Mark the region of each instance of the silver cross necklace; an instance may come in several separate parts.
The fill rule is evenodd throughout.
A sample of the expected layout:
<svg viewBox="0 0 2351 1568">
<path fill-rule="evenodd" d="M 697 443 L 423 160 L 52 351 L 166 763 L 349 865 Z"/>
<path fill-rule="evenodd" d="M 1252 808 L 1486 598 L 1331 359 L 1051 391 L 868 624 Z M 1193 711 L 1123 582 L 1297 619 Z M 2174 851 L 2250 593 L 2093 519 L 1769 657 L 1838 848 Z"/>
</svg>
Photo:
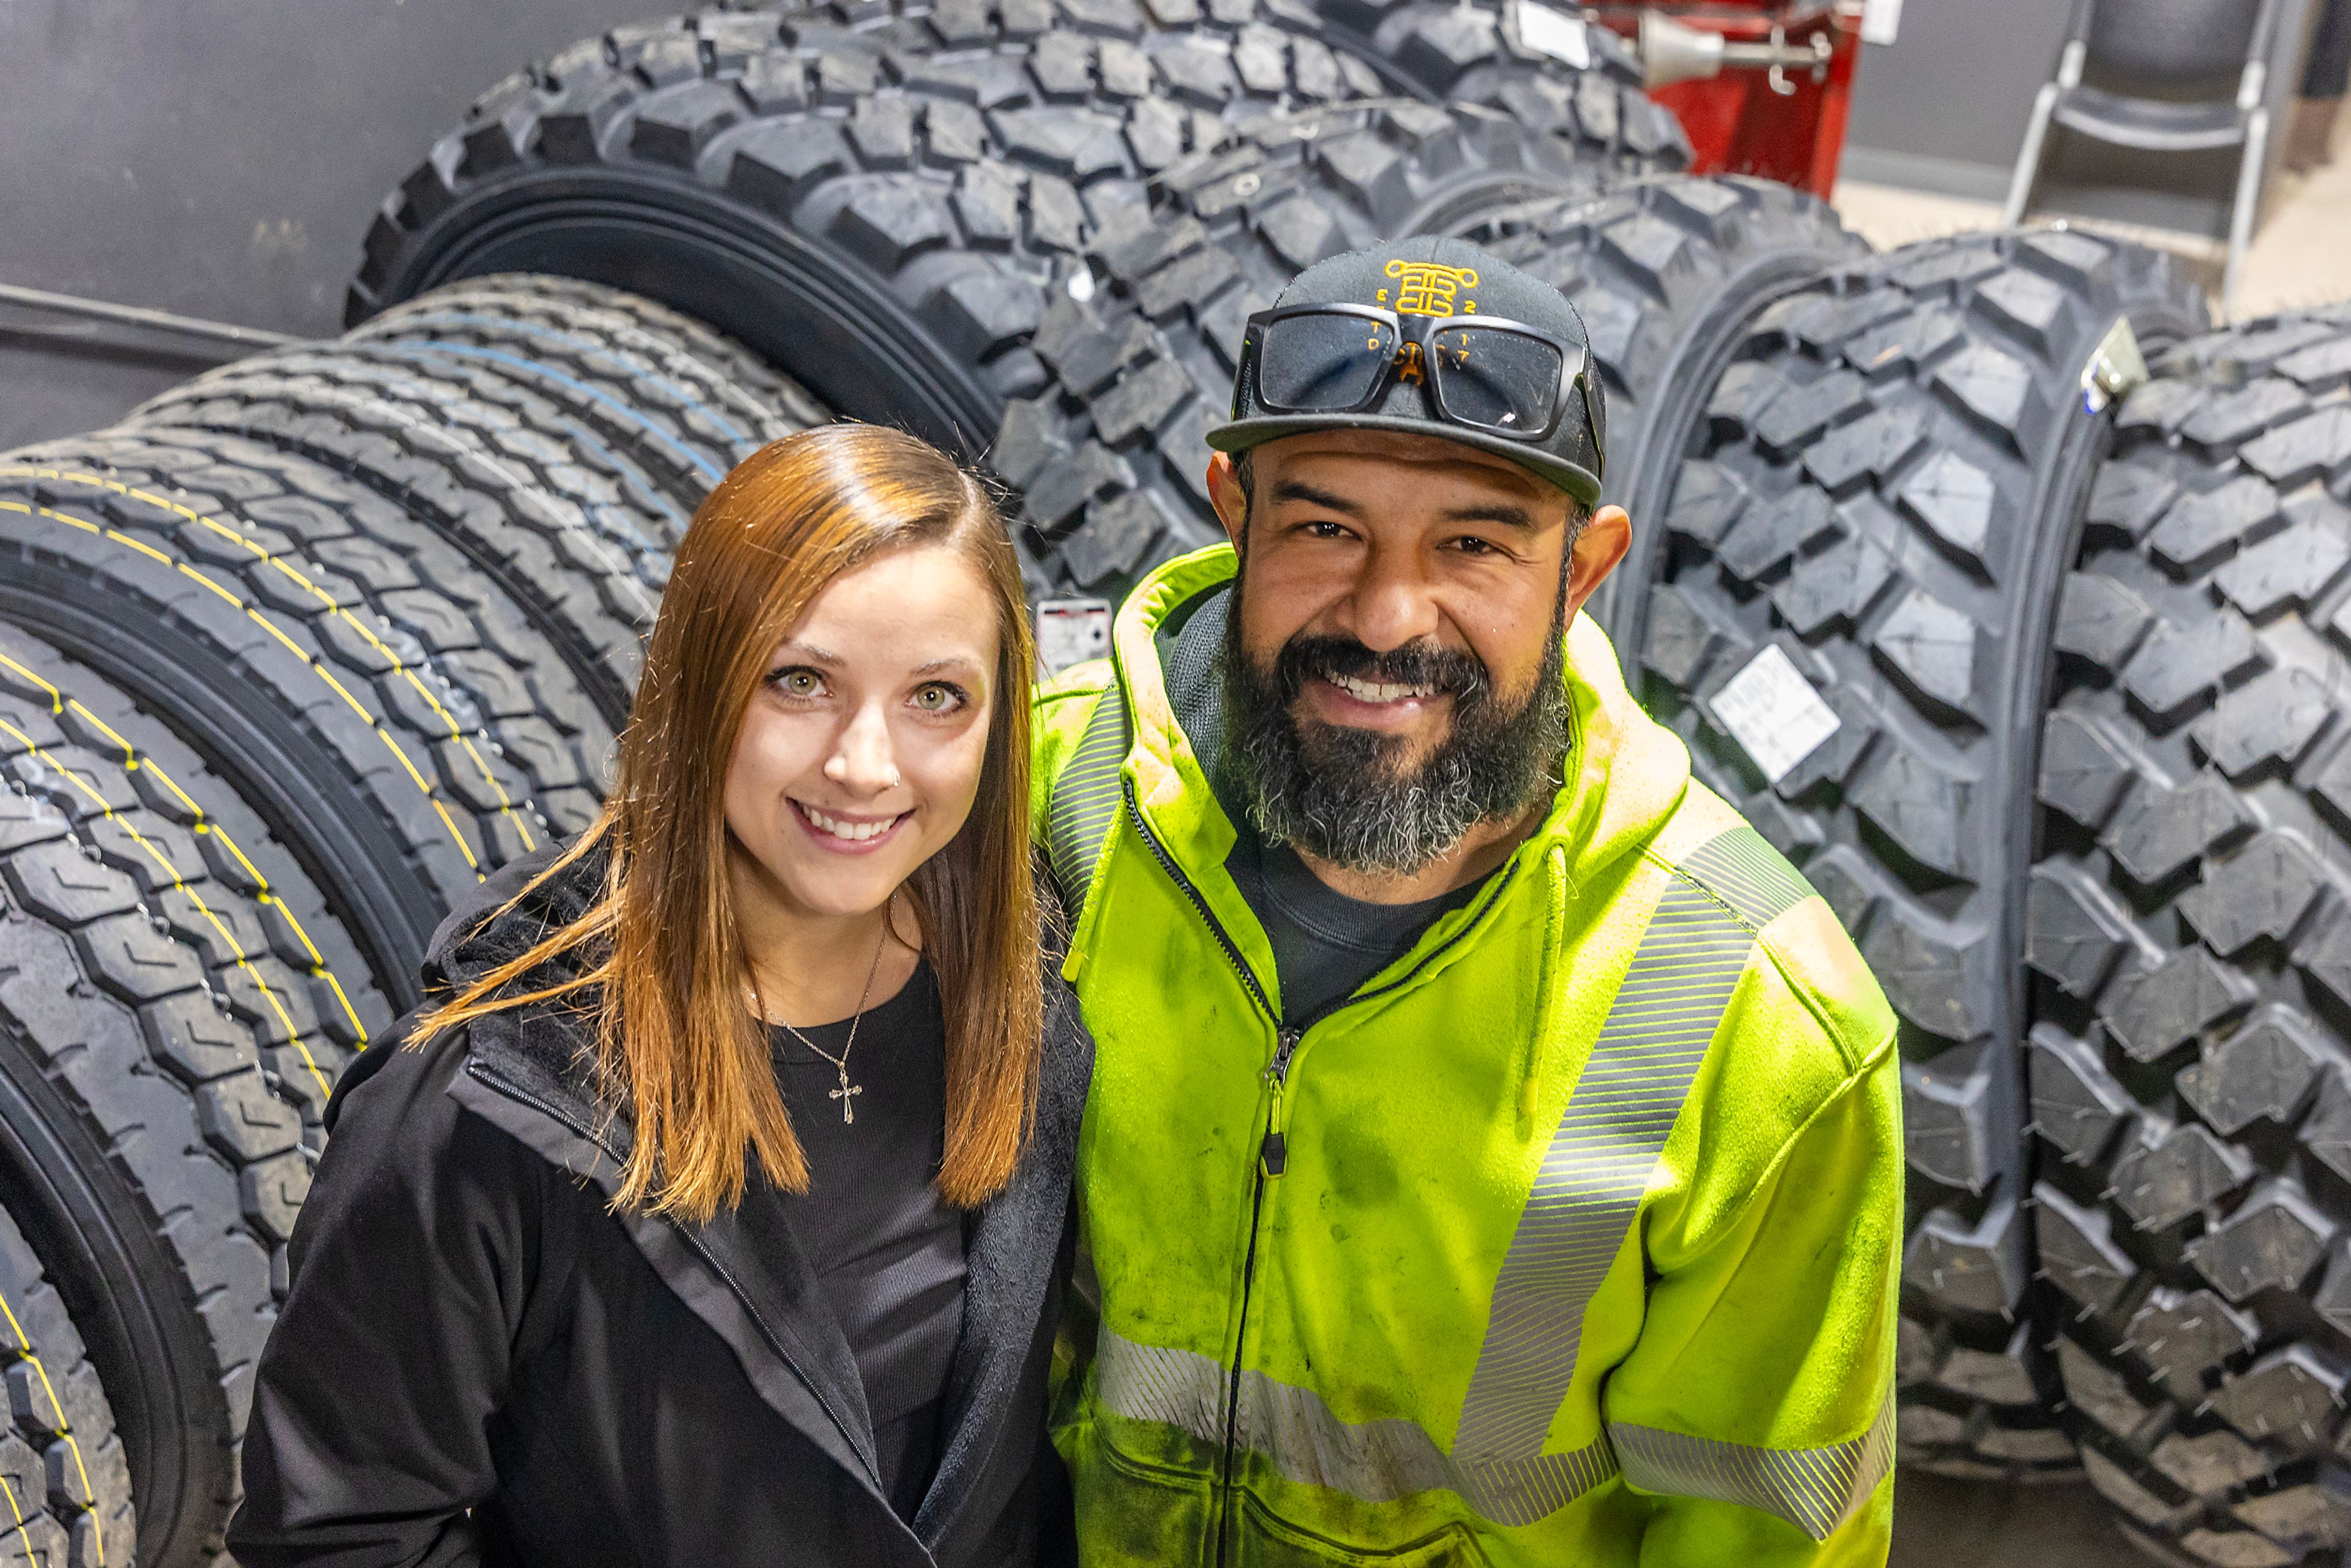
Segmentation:
<svg viewBox="0 0 2351 1568">
<path fill-rule="evenodd" d="M 853 1124 L 853 1098 L 862 1092 L 862 1086 L 852 1082 L 846 1064 L 853 1047 L 883 950 L 886 944 L 889 930 L 886 911 L 882 936 L 877 944 L 842 1051 L 837 1057 L 819 1047 L 796 1027 L 781 1019 L 776 1020 L 796 1039 L 838 1070 L 840 1087 L 828 1092 L 828 1098 L 841 1103 L 845 1125 Z"/>
</svg>

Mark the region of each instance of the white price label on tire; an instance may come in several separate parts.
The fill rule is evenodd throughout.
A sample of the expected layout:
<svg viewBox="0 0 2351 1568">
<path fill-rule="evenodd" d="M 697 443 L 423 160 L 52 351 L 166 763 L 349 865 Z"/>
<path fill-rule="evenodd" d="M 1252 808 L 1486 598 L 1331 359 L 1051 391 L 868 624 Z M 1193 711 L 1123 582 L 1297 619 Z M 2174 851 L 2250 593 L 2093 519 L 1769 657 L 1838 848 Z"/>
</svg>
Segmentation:
<svg viewBox="0 0 2351 1568">
<path fill-rule="evenodd" d="M 1039 663 L 1048 677 L 1085 660 L 1106 656 L 1110 650 L 1112 605 L 1099 599 L 1056 599 L 1040 601 L 1035 610 Z"/>
<path fill-rule="evenodd" d="M 1709 706 L 1719 724 L 1735 739 L 1773 785 L 1838 730 L 1840 720 L 1780 646 L 1768 645 L 1715 695 Z"/>
<path fill-rule="evenodd" d="M 1591 53 L 1585 23 L 1577 17 L 1528 0 L 1516 0 L 1510 8 L 1510 29 L 1521 49 L 1560 60 L 1575 69 L 1586 69 L 1591 66 Z"/>
</svg>

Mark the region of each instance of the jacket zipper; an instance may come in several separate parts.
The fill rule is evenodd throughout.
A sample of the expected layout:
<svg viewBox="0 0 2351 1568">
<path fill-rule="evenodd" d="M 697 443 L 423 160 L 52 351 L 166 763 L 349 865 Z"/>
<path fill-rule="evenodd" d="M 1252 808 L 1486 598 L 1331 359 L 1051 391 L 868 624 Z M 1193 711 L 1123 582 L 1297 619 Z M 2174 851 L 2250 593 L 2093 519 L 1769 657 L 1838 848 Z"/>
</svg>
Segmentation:
<svg viewBox="0 0 2351 1568">
<path fill-rule="evenodd" d="M 1406 985 L 1429 965 L 1458 945 L 1475 929 L 1499 899 L 1508 881 L 1507 872 L 1489 890 L 1457 932 L 1430 951 L 1404 974 L 1374 989 L 1348 995 L 1316 1010 L 1293 1030 L 1285 1031 L 1286 1043 L 1279 1051 L 1266 1075 L 1274 1091 L 1269 1128 L 1270 1148 L 1277 1157 L 1271 1161 L 1270 1174 L 1279 1176 L 1286 1161 L 1286 1144 L 1281 1133 L 1280 1106 L 1291 1057 L 1305 1032 L 1347 1008 L 1376 999 Z"/>
<path fill-rule="evenodd" d="M 822 1386 L 785 1350 L 780 1337 L 735 1277 L 688 1231 L 679 1226 L 678 1232 L 698 1257 L 728 1286 L 776 1354 L 803 1385 L 834 1423 L 852 1452 L 864 1461 L 850 1424 L 825 1394 Z M 611 1145 L 559 1107 L 520 1087 L 479 1061 L 465 1064 L 470 1074 L 508 1097 L 538 1110 L 602 1153 L 618 1166 L 625 1163 Z"/>
<path fill-rule="evenodd" d="M 1233 1364 L 1227 1370 L 1223 1452 L 1216 1524 L 1217 1568 L 1228 1563 L 1230 1544 L 1229 1507 L 1237 1460 L 1239 1387 L 1268 1179 L 1280 1177 L 1287 1167 L 1282 1100 L 1292 1061 L 1306 1031 L 1345 1007 L 1382 997 L 1405 985 L 1431 963 L 1460 943 L 1479 924 L 1499 898 L 1509 875 L 1499 878 L 1461 928 L 1400 976 L 1382 987 L 1328 1004 L 1294 1028 L 1282 1025 L 1251 970 L 1215 914 L 1147 825 L 1129 778 L 1122 784 L 1128 815 L 1137 833 L 1166 875 L 1191 904 L 1217 943 L 1261 1014 L 1275 1027 L 1276 1050 L 1262 1076 L 1271 1091 L 1266 1126 L 1254 1172 L 1249 1237 L 1244 1258 L 1242 1289 Z"/>
</svg>

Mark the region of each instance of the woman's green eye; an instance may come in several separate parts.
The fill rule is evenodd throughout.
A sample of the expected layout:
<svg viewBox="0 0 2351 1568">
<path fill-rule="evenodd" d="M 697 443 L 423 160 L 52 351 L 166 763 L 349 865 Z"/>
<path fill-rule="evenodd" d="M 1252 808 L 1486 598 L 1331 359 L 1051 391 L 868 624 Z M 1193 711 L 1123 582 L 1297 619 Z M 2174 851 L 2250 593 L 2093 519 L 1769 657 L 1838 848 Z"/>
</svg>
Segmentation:
<svg viewBox="0 0 2351 1568">
<path fill-rule="evenodd" d="M 946 688 L 934 685 L 922 688 L 915 694 L 914 700 L 917 706 L 926 712 L 945 711 L 952 703 L 952 695 Z"/>
<path fill-rule="evenodd" d="M 774 678 L 777 687 L 789 695 L 805 697 L 819 695 L 821 689 L 821 681 L 815 672 L 803 669 L 793 669 L 781 672 Z"/>
</svg>

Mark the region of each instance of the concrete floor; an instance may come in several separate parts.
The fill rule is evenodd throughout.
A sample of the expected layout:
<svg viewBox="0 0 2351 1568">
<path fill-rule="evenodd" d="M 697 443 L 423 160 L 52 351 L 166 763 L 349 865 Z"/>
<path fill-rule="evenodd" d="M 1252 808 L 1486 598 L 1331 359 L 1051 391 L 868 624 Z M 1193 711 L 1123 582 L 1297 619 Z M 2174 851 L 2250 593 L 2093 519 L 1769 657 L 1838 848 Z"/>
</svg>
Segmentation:
<svg viewBox="0 0 2351 1568">
<path fill-rule="evenodd" d="M 2334 162 L 2308 175 L 2280 172 L 2266 192 L 2233 314 L 2240 320 L 2300 307 L 2351 299 L 2351 112 L 2346 112 L 2335 128 Z M 1999 225 L 1998 204 L 1842 180 L 1833 202 L 1848 225 L 1883 248 L 1944 235 Z M 2210 236 L 2126 228 L 2127 235 L 2173 249 L 2192 264 L 2216 298 L 2226 246 Z M 2116 225 L 2085 223 L 2082 226 L 2114 231 Z"/>
<path fill-rule="evenodd" d="M 2084 1484 L 2010 1488 L 1897 1470 L 1894 1536 L 1888 1568 L 2153 1568 L 2153 1561 L 2126 1541 L 2114 1526 L 2115 1511 Z"/>
</svg>

